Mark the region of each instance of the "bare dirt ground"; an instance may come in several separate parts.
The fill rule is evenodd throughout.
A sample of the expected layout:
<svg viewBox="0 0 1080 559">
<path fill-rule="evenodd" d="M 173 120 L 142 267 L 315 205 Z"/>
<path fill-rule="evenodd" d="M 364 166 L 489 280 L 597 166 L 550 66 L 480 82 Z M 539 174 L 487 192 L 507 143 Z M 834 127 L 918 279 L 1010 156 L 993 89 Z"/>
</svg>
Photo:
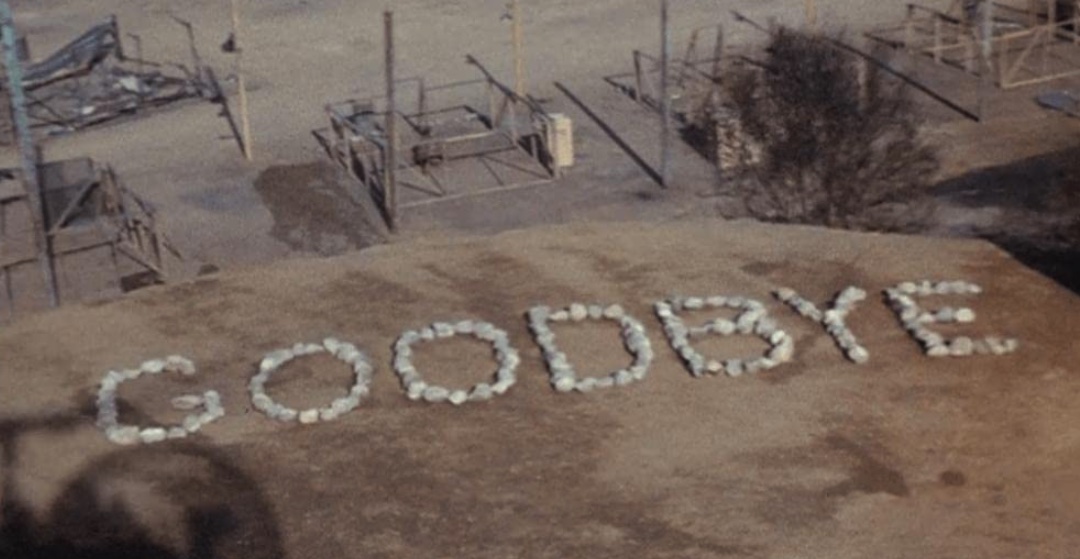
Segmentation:
<svg viewBox="0 0 1080 559">
<path fill-rule="evenodd" d="M 42 314 L 19 322 L 0 337 L 2 356 L 5 543 L 13 550 L 97 550 L 101 555 L 154 548 L 176 557 L 534 557 L 1071 558 L 1080 532 L 1080 439 L 1074 429 L 1080 385 L 1074 376 L 1077 298 L 986 243 L 706 221 L 662 226 L 632 224 L 531 230 L 469 240 L 399 244 L 330 259 L 306 260 L 146 290 L 112 303 Z M 965 279 L 983 284 L 987 293 L 969 301 L 980 317 L 964 333 L 1017 335 L 1024 345 L 1012 356 L 937 360 L 925 357 L 875 295 L 861 305 L 849 322 L 873 356 L 866 366 L 847 364 L 822 330 L 769 300 L 769 290 L 791 284 L 816 301 L 851 283 L 875 292 L 901 280 L 926 276 Z M 549 388 L 538 350 L 530 343 L 522 313 L 534 304 L 565 305 L 574 300 L 619 302 L 645 323 L 658 358 L 644 383 L 587 395 L 558 395 Z M 409 403 L 388 370 L 390 344 L 403 329 L 465 317 L 489 320 L 506 329 L 523 356 L 519 382 L 506 397 L 461 407 Z M 797 360 L 755 377 L 693 379 L 683 370 L 651 315 L 651 302 L 670 294 L 740 294 L 761 299 L 797 340 Z M 250 409 L 245 385 L 264 351 L 329 335 L 357 341 L 378 366 L 372 399 L 337 422 L 312 426 L 276 424 Z M 104 371 L 175 351 L 196 359 L 201 371 L 194 379 L 143 379 L 121 389 L 123 417 L 138 423 L 177 421 L 177 412 L 161 412 L 176 393 L 219 389 L 229 414 L 189 441 L 124 450 L 108 443 L 89 418 L 95 384 Z M 344 391 L 349 375 L 331 359 L 312 359 L 287 366 L 270 394 L 293 406 L 317 404 Z M 417 348 L 417 362 L 434 381 L 466 387 L 494 368 L 483 346 L 456 339 Z M 624 361 L 615 332 L 601 325 L 559 329 L 577 369 L 597 374 Z M 744 338 L 723 347 L 731 355 L 761 351 L 760 343 Z"/>
<path fill-rule="evenodd" d="M 127 184 L 161 208 L 170 234 L 186 255 L 185 276 L 209 265 L 227 271 L 111 301 L 27 317 L 0 331 L 0 469 L 4 477 L 0 555 L 116 557 L 595 557 L 955 558 L 1072 557 L 1080 530 L 1077 418 L 1075 297 L 987 243 L 716 223 L 725 201 L 715 198 L 713 170 L 687 146 L 675 143 L 675 187 L 665 192 L 552 84 L 557 80 L 595 111 L 649 164 L 656 165 L 657 120 L 599 78 L 630 69 L 632 48 L 656 49 L 656 3 L 613 0 L 527 2 L 526 53 L 530 92 L 574 119 L 578 163 L 559 183 L 421 208 L 405 214 L 402 232 L 390 237 L 323 158 L 310 130 L 324 126 L 323 103 L 382 93 L 382 2 L 265 0 L 245 3 L 245 44 L 257 159 L 246 164 L 216 106 L 197 102 L 45 143 L 50 159 L 87 155 L 113 164 Z M 770 304 L 799 345 L 796 362 L 753 378 L 689 379 L 665 344 L 648 305 L 670 293 L 741 293 L 767 300 L 770 288 L 792 283 L 819 302 L 850 283 L 875 291 L 902 280 L 929 276 L 979 281 L 988 293 L 975 301 L 977 332 L 1015 334 L 1024 344 L 1016 356 L 936 361 L 924 358 L 874 296 L 850 320 L 874 357 L 870 366 L 847 365 L 820 329 Z M 999 208 L 1015 202 L 1025 227 L 1039 224 L 1039 204 L 1016 193 L 1054 173 L 1044 164 L 1012 174 L 1010 164 L 1075 144 L 1076 122 L 1035 109 L 1031 89 L 994 100 L 994 119 L 979 125 L 936 113 L 932 133 L 947 147 L 938 235 L 979 235 L 1019 218 Z M 575 300 L 620 302 L 645 322 L 659 358 L 642 385 L 580 397 L 553 395 L 520 314 L 535 303 L 566 304 Z M 408 403 L 388 371 L 390 343 L 403 329 L 458 316 L 490 320 L 507 329 L 524 357 L 519 385 L 505 398 L 461 409 Z M 276 424 L 251 410 L 243 387 L 264 351 L 330 334 L 356 340 L 379 365 L 373 400 L 336 423 L 305 428 Z M 227 3 L 202 0 L 12 2 L 33 54 L 43 55 L 109 14 L 119 14 L 122 31 L 139 34 L 150 59 L 187 61 L 183 31 L 168 13 L 193 21 L 202 55 L 225 76 L 232 66 L 218 47 L 229 31 Z M 432 84 L 475 78 L 463 55 L 472 52 L 507 82 L 512 74 L 504 1 L 394 1 L 400 76 L 422 75 Z M 141 423 L 177 421 L 180 415 L 162 411 L 173 394 L 213 387 L 221 391 L 230 414 L 188 442 L 121 450 L 105 441 L 90 418 L 94 387 L 106 370 L 173 353 L 189 355 L 201 366 L 195 379 L 152 379 L 124 386 L 124 416 Z M 672 11 L 676 45 L 700 24 L 727 20 L 735 8 L 760 21 L 801 22 L 802 1 L 683 0 Z M 349 382 L 335 362 L 314 359 L 290 365 L 270 392 L 295 406 L 325 402 Z M 482 347 L 453 339 L 417 359 L 439 381 L 464 387 L 493 367 Z M 824 18 L 855 30 L 903 16 L 900 3 L 818 0 Z M 620 366 L 614 331 L 587 327 L 564 339 L 581 370 Z M 726 31 L 732 43 L 761 39 L 755 32 L 731 22 Z M 589 224 L 473 238 L 467 235 L 582 222 Z M 714 348 L 750 352 L 761 348 L 750 342 Z M 994 189 L 977 180 L 978 170 L 992 174 Z"/>
</svg>

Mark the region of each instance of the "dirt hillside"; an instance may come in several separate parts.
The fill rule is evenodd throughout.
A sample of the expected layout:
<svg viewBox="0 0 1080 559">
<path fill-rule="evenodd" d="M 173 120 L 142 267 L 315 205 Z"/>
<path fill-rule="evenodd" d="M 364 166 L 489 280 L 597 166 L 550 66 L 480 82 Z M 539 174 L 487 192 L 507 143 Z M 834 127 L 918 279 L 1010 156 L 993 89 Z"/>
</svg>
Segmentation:
<svg viewBox="0 0 1080 559">
<path fill-rule="evenodd" d="M 675 225 L 575 226 L 376 247 L 354 255 L 318 260 L 289 260 L 280 265 L 146 290 L 117 301 L 31 316 L 0 332 L 0 438 L 3 484 L 0 553 L 5 556 L 172 557 L 509 557 L 1002 558 L 1069 558 L 1080 548 L 1080 411 L 1074 334 L 1080 326 L 1080 300 L 988 244 L 708 221 Z M 539 351 L 528 335 L 523 313 L 536 303 L 560 307 L 573 302 L 619 303 L 644 323 L 657 357 L 645 382 L 588 394 L 557 394 L 550 389 Z M 436 320 L 485 319 L 505 329 L 522 356 L 518 383 L 503 397 L 459 407 L 408 402 L 390 370 L 391 345 L 399 333 Z M 691 378 L 668 346 L 650 304 L 669 295 L 742 295 L 759 299 L 796 341 L 795 361 L 751 376 Z M 377 364 L 372 397 L 338 421 L 308 426 L 274 422 L 252 409 L 245 386 L 265 351 L 332 336 L 356 342 Z M 176 353 L 195 359 L 199 374 L 140 379 L 121 387 L 121 420 L 144 425 L 179 421 L 167 402 L 177 394 L 214 388 L 222 393 L 227 415 L 184 441 L 118 448 L 93 427 L 94 388 L 105 371 Z M 928 305 L 971 305 L 979 320 L 946 333 L 1016 336 L 1021 347 L 1014 355 L 934 359 L 925 356 L 881 301 L 882 288 L 923 278 L 968 280 L 986 289 L 980 297 L 927 299 Z M 847 321 L 872 356 L 862 367 L 845 361 L 823 329 L 777 304 L 769 291 L 788 284 L 820 304 L 849 284 L 871 293 Z M 292 407 L 323 405 L 348 387 L 348 371 L 330 358 L 312 357 L 287 365 L 269 388 L 271 395 Z M 431 381 L 462 388 L 484 379 L 495 367 L 485 346 L 453 338 L 416 347 L 416 365 Z M 606 322 L 556 326 L 559 341 L 581 373 L 601 374 L 626 364 L 616 329 Z M 765 345 L 744 337 L 703 341 L 699 347 L 717 357 L 755 354 Z"/>
</svg>

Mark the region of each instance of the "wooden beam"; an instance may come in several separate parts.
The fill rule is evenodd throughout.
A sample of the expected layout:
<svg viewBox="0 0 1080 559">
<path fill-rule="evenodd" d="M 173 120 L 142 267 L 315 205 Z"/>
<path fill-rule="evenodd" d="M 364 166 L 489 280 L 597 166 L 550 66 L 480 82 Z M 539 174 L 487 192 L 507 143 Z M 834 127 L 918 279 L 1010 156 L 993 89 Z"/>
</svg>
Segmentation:
<svg viewBox="0 0 1080 559">
<path fill-rule="evenodd" d="M 514 92 L 520 98 L 524 98 L 526 94 L 524 79 L 523 54 L 523 46 L 522 15 L 520 7 L 520 0 L 512 0 L 512 34 L 515 75 L 515 85 Z"/>
<path fill-rule="evenodd" d="M 661 163 L 660 167 L 661 187 L 668 188 L 670 180 L 670 123 L 671 117 L 670 113 L 669 72 L 670 44 L 668 20 L 669 16 L 669 5 L 668 0 L 661 0 L 661 15 L 660 20 L 661 30 L 661 68 L 660 105 L 662 120 L 660 139 L 660 151 Z"/>
<path fill-rule="evenodd" d="M 240 33 L 239 0 L 231 0 L 231 13 L 232 33 L 235 56 L 235 71 L 237 76 L 240 114 L 243 143 L 243 153 L 246 160 L 251 161 L 253 157 L 253 150 L 245 79 L 242 65 L 243 55 L 243 50 Z"/>
<path fill-rule="evenodd" d="M 384 202 L 389 227 L 392 231 L 396 230 L 397 222 L 397 189 L 396 184 L 397 150 L 398 140 L 396 126 L 396 113 L 394 71 L 393 12 L 387 10 L 384 14 L 385 66 L 385 81 L 387 100 L 386 122 L 385 127 L 387 139 L 384 175 Z"/>
</svg>

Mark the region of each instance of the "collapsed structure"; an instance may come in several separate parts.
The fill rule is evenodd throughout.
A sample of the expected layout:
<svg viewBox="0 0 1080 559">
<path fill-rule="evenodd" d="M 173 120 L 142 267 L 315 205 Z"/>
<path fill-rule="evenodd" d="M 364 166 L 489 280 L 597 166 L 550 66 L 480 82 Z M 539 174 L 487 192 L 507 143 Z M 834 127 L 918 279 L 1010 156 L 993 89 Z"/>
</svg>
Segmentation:
<svg viewBox="0 0 1080 559">
<path fill-rule="evenodd" d="M 21 311 L 44 306 L 46 291 L 55 286 L 61 303 L 110 292 L 128 291 L 149 283 L 163 282 L 167 276 L 167 256 L 179 254 L 160 229 L 157 213 L 152 206 L 124 186 L 110 166 L 97 164 L 87 157 L 40 164 L 38 168 L 41 186 L 42 217 L 35 215 L 23 183 L 22 171 L 18 169 L 0 169 L 0 322 Z M 44 285 L 37 266 L 43 258 L 56 275 L 57 286 Z M 44 230 L 45 247 L 35 246 L 36 230 Z"/>
<path fill-rule="evenodd" d="M 164 64 L 142 59 L 141 41 L 136 35 L 136 52 L 133 57 L 123 49 L 118 21 L 114 16 L 90 29 L 42 60 L 25 64 L 23 71 L 23 85 L 27 101 L 27 112 L 32 127 L 45 129 L 49 133 L 71 132 L 131 114 L 194 97 L 212 97 L 219 94 L 209 81 L 203 78 L 205 73 L 198 63 L 193 69 L 178 63 Z M 10 96 L 6 87 L 3 92 L 3 118 L 8 119 Z M 12 127 L 10 121 L 5 121 L 0 137 L 9 138 Z"/>
</svg>

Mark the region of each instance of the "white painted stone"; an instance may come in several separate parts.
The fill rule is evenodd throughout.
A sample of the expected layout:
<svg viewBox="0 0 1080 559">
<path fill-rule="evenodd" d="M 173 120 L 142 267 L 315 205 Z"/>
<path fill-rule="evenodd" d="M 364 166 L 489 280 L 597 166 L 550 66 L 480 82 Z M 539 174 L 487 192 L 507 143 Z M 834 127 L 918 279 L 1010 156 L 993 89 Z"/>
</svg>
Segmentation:
<svg viewBox="0 0 1080 559">
<path fill-rule="evenodd" d="M 158 427 L 153 427 L 140 430 L 139 433 L 139 439 L 145 444 L 160 442 L 166 440 L 168 436 L 168 433 L 166 429 Z"/>
</svg>

